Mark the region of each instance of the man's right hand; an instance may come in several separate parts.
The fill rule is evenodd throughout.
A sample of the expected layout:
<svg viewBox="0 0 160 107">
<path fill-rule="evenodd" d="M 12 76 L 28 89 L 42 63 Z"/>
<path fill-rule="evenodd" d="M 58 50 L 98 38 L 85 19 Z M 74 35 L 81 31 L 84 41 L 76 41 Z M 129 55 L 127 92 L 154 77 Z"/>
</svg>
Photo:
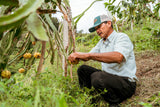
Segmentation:
<svg viewBox="0 0 160 107">
<path fill-rule="evenodd" d="M 79 59 L 77 59 L 73 62 L 72 62 L 69 60 L 68 59 L 69 64 L 78 64 L 79 63 Z"/>
<path fill-rule="evenodd" d="M 87 61 L 89 60 L 89 53 L 86 53 L 77 52 L 70 54 L 68 58 L 68 60 L 72 62 L 76 62 L 76 60 L 80 60 Z"/>
</svg>

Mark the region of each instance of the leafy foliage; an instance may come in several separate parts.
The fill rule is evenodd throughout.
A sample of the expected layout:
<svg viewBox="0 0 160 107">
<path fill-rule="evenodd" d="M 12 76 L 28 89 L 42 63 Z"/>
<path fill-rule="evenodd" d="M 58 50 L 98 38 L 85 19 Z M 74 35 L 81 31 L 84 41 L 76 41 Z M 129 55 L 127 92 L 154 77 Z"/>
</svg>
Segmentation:
<svg viewBox="0 0 160 107">
<path fill-rule="evenodd" d="M 155 17 L 159 18 L 160 16 L 160 12 L 159 14 L 160 8 L 160 3 L 157 3 L 154 8 Z"/>
<path fill-rule="evenodd" d="M 114 14 L 114 15 L 117 14 L 117 17 L 122 20 L 128 22 L 132 23 L 131 24 L 131 28 L 133 32 L 133 23 L 140 24 L 145 23 L 146 15 L 147 17 L 148 18 L 153 18 L 159 20 L 159 16 L 156 14 L 158 14 L 159 6 L 160 5 L 156 4 L 157 8 L 156 6 L 155 11 L 152 11 L 151 6 L 153 4 L 155 4 L 155 0 L 123 0 L 119 2 L 117 6 L 114 5 L 115 0 L 110 0 L 108 4 L 108 2 L 104 3 L 106 8 Z"/>
<path fill-rule="evenodd" d="M 95 33 L 97 32 L 92 32 L 94 33 L 85 34 L 77 33 L 76 40 L 78 44 L 81 43 L 79 44 L 84 44 L 85 46 L 92 45 L 96 45 L 100 39 L 100 37 Z"/>
<path fill-rule="evenodd" d="M 0 0 L 0 5 L 4 5 L 9 6 L 7 5 L 12 6 L 13 6 L 17 7 L 19 2 L 17 1 L 19 0 L 7 0 L 3 1 L 5 0 Z"/>
<path fill-rule="evenodd" d="M 21 24 L 30 13 L 35 11 L 41 4 L 43 1 L 44 0 L 28 0 L 27 4 L 23 5 L 23 7 L 18 9 L 14 13 L 9 15 L 5 15 L 1 17 L 0 18 L 0 25 L 1 29 L 0 30 L 1 32 L 6 31 L 6 30 L 12 28 L 17 26 L 15 25 L 17 25 Z"/>
</svg>

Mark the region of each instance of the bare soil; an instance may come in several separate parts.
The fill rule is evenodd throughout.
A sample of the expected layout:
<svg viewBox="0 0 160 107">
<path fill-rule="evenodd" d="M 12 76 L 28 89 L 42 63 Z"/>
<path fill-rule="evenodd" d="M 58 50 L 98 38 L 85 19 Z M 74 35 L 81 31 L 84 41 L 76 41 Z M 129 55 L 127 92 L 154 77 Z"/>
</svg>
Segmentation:
<svg viewBox="0 0 160 107">
<path fill-rule="evenodd" d="M 139 80 L 137 83 L 137 88 L 135 93 L 136 94 L 131 97 L 133 98 L 127 99 L 129 100 L 123 102 L 122 105 L 122 106 L 137 107 L 144 107 L 140 104 L 138 103 L 143 102 L 146 104 L 150 104 L 154 107 L 160 107 L 160 52 L 150 51 L 146 51 L 144 52 L 134 54 L 136 55 L 136 56 L 137 73 L 136 74 Z"/>
</svg>

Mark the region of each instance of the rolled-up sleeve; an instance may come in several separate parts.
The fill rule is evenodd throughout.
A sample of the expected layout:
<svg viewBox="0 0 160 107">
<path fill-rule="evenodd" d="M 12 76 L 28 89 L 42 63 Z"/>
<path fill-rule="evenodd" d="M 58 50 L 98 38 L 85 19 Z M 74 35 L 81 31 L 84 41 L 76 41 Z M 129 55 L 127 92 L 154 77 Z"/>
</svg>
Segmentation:
<svg viewBox="0 0 160 107">
<path fill-rule="evenodd" d="M 130 51 L 131 53 L 133 49 L 133 45 L 129 38 L 126 34 L 122 34 L 121 37 L 120 35 L 118 39 L 117 37 L 116 43 L 114 47 L 114 51 L 118 52 L 122 54 L 124 56 L 125 60 L 127 60 L 130 54 Z"/>
</svg>

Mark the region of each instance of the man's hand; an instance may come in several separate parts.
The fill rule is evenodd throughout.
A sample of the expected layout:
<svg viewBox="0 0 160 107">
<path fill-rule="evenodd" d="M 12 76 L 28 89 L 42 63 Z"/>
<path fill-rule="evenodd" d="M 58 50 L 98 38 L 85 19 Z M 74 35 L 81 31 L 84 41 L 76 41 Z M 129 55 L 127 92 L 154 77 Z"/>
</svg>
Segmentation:
<svg viewBox="0 0 160 107">
<path fill-rule="evenodd" d="M 70 63 L 75 62 L 78 60 L 88 61 L 89 59 L 89 53 L 86 53 L 76 52 L 71 54 L 70 54 L 68 58 L 69 62 L 70 61 L 72 62 Z"/>
<path fill-rule="evenodd" d="M 68 59 L 69 64 L 78 64 L 79 63 L 79 59 L 77 59 L 73 62 L 72 62 L 69 60 Z"/>
</svg>

